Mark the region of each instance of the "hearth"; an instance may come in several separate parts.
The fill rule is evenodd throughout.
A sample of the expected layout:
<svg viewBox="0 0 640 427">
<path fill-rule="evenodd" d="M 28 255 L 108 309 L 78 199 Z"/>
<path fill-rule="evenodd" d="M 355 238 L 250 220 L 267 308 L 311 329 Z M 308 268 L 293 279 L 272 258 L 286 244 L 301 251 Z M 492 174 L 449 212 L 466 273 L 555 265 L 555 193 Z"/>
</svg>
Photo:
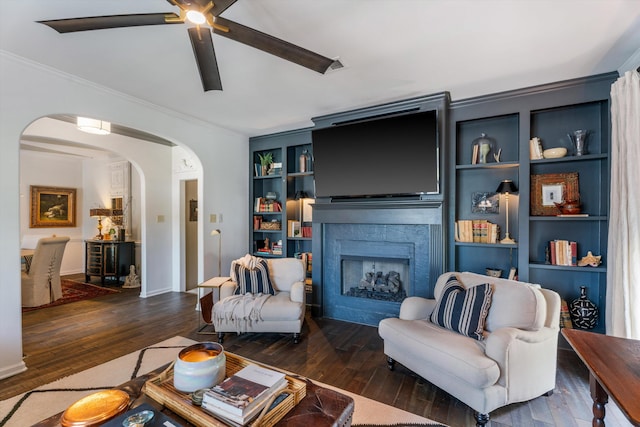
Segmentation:
<svg viewBox="0 0 640 427">
<path fill-rule="evenodd" d="M 317 203 L 314 207 L 314 263 L 313 282 L 320 294 L 321 316 L 376 326 L 382 318 L 398 316 L 401 303 L 406 297 L 413 296 L 432 297 L 435 281 L 442 272 L 444 247 L 442 227 L 442 208 L 440 203 L 419 201 L 411 203 L 384 202 L 370 203 Z"/>
</svg>

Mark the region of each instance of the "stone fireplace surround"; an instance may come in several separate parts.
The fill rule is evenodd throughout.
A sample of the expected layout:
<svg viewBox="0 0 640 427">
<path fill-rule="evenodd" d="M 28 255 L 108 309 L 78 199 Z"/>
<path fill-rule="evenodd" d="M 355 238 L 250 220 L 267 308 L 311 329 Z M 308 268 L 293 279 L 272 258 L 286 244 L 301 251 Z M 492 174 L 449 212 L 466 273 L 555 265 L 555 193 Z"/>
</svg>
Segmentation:
<svg viewBox="0 0 640 427">
<path fill-rule="evenodd" d="M 408 260 L 409 278 L 403 278 L 403 288 L 408 296 L 432 297 L 436 280 L 443 270 L 444 238 L 442 229 L 443 211 L 441 202 L 429 200 L 390 200 L 317 202 L 313 207 L 313 253 L 314 315 L 375 326 L 382 318 L 398 316 L 401 302 L 370 299 L 344 295 L 342 281 L 342 260 L 357 257 L 376 259 Z"/>
</svg>

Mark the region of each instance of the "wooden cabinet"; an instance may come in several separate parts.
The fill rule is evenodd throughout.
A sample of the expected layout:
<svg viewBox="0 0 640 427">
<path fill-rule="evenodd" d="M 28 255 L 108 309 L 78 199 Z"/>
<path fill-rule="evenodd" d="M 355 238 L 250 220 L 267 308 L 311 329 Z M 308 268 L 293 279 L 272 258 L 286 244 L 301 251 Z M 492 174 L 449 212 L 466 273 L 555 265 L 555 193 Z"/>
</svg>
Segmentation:
<svg viewBox="0 0 640 427">
<path fill-rule="evenodd" d="M 618 76 L 614 73 L 601 75 L 466 100 L 452 102 L 449 126 L 451 136 L 449 163 L 451 174 L 447 198 L 449 202 L 448 267 L 453 270 L 483 273 L 487 267 L 502 269 L 505 278 L 511 267 L 515 267 L 520 280 L 535 283 L 556 291 L 569 303 L 580 296 L 580 286 L 586 286 L 588 296 L 599 308 L 599 322 L 593 331 L 603 333 L 605 329 L 605 310 L 610 172 L 609 149 L 610 145 L 609 88 Z M 472 212 L 473 194 L 479 192 L 495 192 L 500 180 L 513 179 L 520 191 L 509 199 L 509 232 L 516 241 L 515 245 L 457 242 L 454 237 L 455 221 L 462 219 L 484 219 L 498 223 L 504 237 L 505 221 L 504 196 L 500 197 L 499 213 L 487 215 Z M 532 180 L 532 176 L 577 173 L 581 211 L 587 217 L 561 217 L 552 215 L 539 215 L 538 209 L 531 209 L 541 195 L 536 189 L 540 178 Z M 589 252 L 602 256 L 603 263 L 595 268 L 547 264 L 545 248 L 555 239 L 577 242 L 577 260 Z M 566 147 L 569 153 L 563 158 L 534 160 L 530 158 L 529 142 L 532 137 L 539 137 L 544 148 Z M 472 143 L 484 133 L 495 142 L 486 164 L 472 164 Z M 587 154 L 578 157 L 567 134 L 579 129 L 588 130 Z M 502 148 L 500 162 L 496 163 L 492 155 Z"/>
<path fill-rule="evenodd" d="M 130 266 L 135 264 L 135 243 L 131 241 L 86 240 L 85 263 L 85 271 L 86 281 L 89 282 L 92 276 L 99 276 L 101 279 L 101 284 L 105 284 L 107 278 L 114 280 L 119 283 L 121 277 L 125 277 L 129 274 Z"/>
</svg>

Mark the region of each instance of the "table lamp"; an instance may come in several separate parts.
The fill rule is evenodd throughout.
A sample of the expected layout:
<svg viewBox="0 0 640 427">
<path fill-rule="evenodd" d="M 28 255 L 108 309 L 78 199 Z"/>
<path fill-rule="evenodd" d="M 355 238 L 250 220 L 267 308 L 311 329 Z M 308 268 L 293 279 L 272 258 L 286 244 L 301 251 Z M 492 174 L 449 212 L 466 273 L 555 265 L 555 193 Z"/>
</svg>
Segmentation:
<svg viewBox="0 0 640 427">
<path fill-rule="evenodd" d="M 98 218 L 98 225 L 97 223 L 98 234 L 95 239 L 101 240 L 103 239 L 102 230 L 103 227 L 101 221 L 103 217 L 107 217 L 111 215 L 111 211 L 110 209 L 100 208 L 96 208 L 94 209 L 90 209 L 90 216 L 96 218 Z"/>
<path fill-rule="evenodd" d="M 509 230 L 509 193 L 517 193 L 518 189 L 512 180 L 503 180 L 499 185 L 496 192 L 500 194 L 505 194 L 506 214 L 506 227 L 505 238 L 500 241 L 501 244 L 516 244 L 515 240 L 510 237 Z"/>
</svg>

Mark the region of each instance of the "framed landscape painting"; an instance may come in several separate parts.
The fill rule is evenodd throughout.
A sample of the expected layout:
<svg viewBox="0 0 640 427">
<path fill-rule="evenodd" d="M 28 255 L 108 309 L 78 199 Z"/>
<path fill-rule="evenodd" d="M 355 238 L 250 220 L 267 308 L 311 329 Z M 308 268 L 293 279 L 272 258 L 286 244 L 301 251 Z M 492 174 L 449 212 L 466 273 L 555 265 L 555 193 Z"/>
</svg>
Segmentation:
<svg viewBox="0 0 640 427">
<path fill-rule="evenodd" d="M 72 227 L 76 227 L 76 189 L 72 188 L 46 187 L 38 186 L 30 186 L 31 200 L 30 228 Z"/>
</svg>

